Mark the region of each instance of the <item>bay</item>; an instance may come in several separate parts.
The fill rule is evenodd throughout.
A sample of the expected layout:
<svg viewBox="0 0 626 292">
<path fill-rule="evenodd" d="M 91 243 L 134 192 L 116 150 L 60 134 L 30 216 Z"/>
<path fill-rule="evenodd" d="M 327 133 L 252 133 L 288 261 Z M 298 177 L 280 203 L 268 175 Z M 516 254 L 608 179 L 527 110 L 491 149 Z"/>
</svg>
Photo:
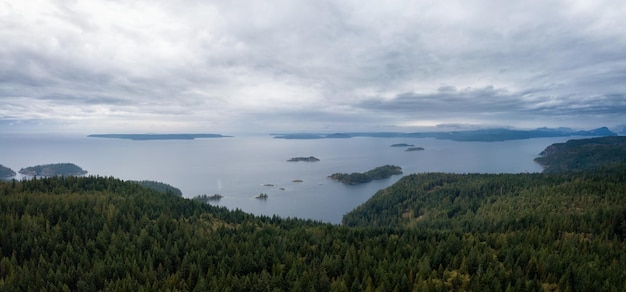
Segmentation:
<svg viewBox="0 0 626 292">
<path fill-rule="evenodd" d="M 91 175 L 111 176 L 127 180 L 151 180 L 165 182 L 181 189 L 185 197 L 218 193 L 224 196 L 220 201 L 211 203 L 233 209 L 237 208 L 252 214 L 310 219 L 339 224 L 343 215 L 364 202 L 379 190 L 389 186 L 400 179 L 402 175 L 355 186 L 347 186 L 328 179 L 328 175 L 337 172 L 362 172 L 386 164 L 402 166 L 404 174 L 429 172 L 482 173 L 508 173 L 539 172 L 543 169 L 532 160 L 548 145 L 569 140 L 573 137 L 543 138 L 497 142 L 460 142 L 443 140 L 412 138 L 366 138 L 303 140 L 275 139 L 266 135 L 188 140 L 158 140 L 138 141 L 114 139 L 88 138 L 84 136 L 52 134 L 27 135 L 23 134 L 3 134 L 0 143 L 0 164 L 17 171 L 21 168 L 41 164 L 69 162 L 79 165 Z M 424 147 L 424 151 L 405 152 L 405 148 L 389 146 L 398 142 Z M 291 157 L 316 156 L 320 162 L 287 162 Z M 267 200 L 254 199 L 261 193 L 269 194 Z"/>
</svg>

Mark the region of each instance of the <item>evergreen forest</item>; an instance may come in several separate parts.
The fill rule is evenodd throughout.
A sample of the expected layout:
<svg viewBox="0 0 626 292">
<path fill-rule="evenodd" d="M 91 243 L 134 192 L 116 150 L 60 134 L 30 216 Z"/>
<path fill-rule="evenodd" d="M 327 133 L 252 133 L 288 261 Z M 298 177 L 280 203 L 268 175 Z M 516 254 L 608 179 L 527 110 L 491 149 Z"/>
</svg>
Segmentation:
<svg viewBox="0 0 626 292">
<path fill-rule="evenodd" d="M 55 177 L 16 181 L 0 181 L 0 291 L 92 291 L 103 290 L 144 291 L 167 290 L 196 291 L 581 291 L 626 291 L 626 164 L 612 164 L 582 171 L 524 174 L 464 174 L 430 173 L 407 175 L 345 216 L 341 226 L 301 219 L 258 216 L 214 206 L 111 177 Z"/>
</svg>

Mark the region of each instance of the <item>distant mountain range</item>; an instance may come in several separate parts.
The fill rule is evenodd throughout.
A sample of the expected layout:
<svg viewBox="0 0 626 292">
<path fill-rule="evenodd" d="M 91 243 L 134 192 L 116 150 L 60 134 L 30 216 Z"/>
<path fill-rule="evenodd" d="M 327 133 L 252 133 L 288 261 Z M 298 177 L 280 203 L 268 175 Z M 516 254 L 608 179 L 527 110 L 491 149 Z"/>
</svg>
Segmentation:
<svg viewBox="0 0 626 292">
<path fill-rule="evenodd" d="M 578 131 L 568 128 L 548 128 L 545 127 L 532 130 L 516 130 L 500 128 L 462 131 L 436 132 L 416 132 L 412 133 L 392 132 L 355 132 L 326 134 L 318 133 L 300 133 L 278 134 L 271 134 L 274 138 L 283 139 L 326 139 L 341 138 L 364 137 L 389 138 L 430 138 L 459 141 L 480 141 L 487 142 L 549 137 L 559 137 L 582 136 L 590 137 L 605 136 L 615 136 L 619 135 L 611 131 L 606 127 L 599 128 L 587 131 Z"/>
</svg>

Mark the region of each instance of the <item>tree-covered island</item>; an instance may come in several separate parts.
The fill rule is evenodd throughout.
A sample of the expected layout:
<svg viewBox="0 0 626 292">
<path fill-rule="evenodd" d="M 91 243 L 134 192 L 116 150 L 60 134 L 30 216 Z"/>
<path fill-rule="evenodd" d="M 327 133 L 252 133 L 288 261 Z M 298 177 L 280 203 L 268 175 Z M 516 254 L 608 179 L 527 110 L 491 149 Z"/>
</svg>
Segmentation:
<svg viewBox="0 0 626 292">
<path fill-rule="evenodd" d="M 88 173 L 80 167 L 74 164 L 70 163 L 57 163 L 55 164 L 51 164 L 39 165 L 20 169 L 18 173 L 28 176 L 40 176 L 44 177 L 63 176 L 82 176 Z"/>
<path fill-rule="evenodd" d="M 13 177 L 17 174 L 11 169 L 2 165 L 0 165 L 0 179 L 5 179 Z"/>
<path fill-rule="evenodd" d="M 403 143 L 398 143 L 396 144 L 392 144 L 391 147 L 411 147 L 415 145 L 411 144 Z"/>
<path fill-rule="evenodd" d="M 422 151 L 426 149 L 423 147 L 410 147 L 405 150 L 405 151 L 409 152 L 414 151 Z"/>
<path fill-rule="evenodd" d="M 342 183 L 350 185 L 353 185 L 370 182 L 370 181 L 375 180 L 388 178 L 394 175 L 403 174 L 401 167 L 393 165 L 384 165 L 362 173 L 355 172 L 350 174 L 346 173 L 335 173 L 327 177 L 329 178 Z"/>
<path fill-rule="evenodd" d="M 291 162 L 297 162 L 301 161 L 308 162 L 316 162 L 321 160 L 313 156 L 308 156 L 310 157 L 293 157 L 286 161 Z"/>
</svg>

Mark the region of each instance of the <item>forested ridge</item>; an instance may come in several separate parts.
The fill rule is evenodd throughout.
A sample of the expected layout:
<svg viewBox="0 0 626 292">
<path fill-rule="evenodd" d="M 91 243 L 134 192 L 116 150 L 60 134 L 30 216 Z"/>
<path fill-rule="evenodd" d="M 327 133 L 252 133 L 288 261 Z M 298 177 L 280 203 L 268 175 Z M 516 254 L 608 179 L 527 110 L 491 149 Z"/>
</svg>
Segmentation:
<svg viewBox="0 0 626 292">
<path fill-rule="evenodd" d="M 392 224 L 374 221 L 346 221 L 351 225 L 365 225 L 361 227 L 337 226 L 311 221 L 273 217 L 257 217 L 238 211 L 231 211 L 141 187 L 135 183 L 100 177 L 60 177 L 22 181 L 0 182 L 0 256 L 0 290 L 21 291 L 30 289 L 39 290 L 152 290 L 325 291 L 398 290 L 442 291 L 451 289 L 480 291 L 515 290 L 623 290 L 626 282 L 626 251 L 624 247 L 624 217 L 626 210 L 623 202 L 625 170 L 620 168 L 593 175 L 457 175 L 435 174 L 409 176 L 385 192 L 403 191 L 402 187 L 419 183 L 431 194 L 441 192 L 446 218 L 434 216 L 427 208 L 415 209 L 404 205 L 384 207 L 390 210 L 399 210 L 402 220 Z M 464 180 L 469 188 L 451 198 L 455 185 Z M 479 207 L 472 207 L 470 197 L 478 197 Z M 378 217 L 393 217 L 387 213 Z"/>
</svg>

